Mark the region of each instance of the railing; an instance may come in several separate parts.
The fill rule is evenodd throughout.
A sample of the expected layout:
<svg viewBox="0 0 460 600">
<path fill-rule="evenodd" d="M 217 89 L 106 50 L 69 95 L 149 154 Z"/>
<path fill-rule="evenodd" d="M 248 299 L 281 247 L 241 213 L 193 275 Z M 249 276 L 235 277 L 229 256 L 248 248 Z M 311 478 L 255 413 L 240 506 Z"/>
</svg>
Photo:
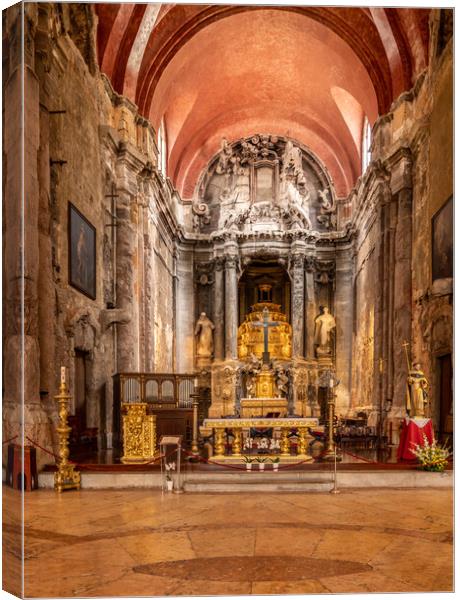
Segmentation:
<svg viewBox="0 0 460 600">
<path fill-rule="evenodd" d="M 152 405 L 156 410 L 167 409 L 181 409 L 190 411 L 192 407 L 191 395 L 194 391 L 194 384 L 195 374 L 138 373 L 131 372 L 127 373 L 118 373 L 113 376 L 114 401 L 113 406 L 113 436 L 115 446 L 121 442 L 121 403 L 141 403 L 145 402 Z"/>
</svg>

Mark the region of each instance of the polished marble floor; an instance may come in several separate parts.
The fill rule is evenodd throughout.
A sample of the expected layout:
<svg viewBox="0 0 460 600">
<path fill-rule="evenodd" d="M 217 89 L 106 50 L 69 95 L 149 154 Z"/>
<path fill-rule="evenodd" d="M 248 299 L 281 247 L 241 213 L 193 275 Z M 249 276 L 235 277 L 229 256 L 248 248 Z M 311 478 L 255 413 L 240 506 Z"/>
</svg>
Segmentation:
<svg viewBox="0 0 460 600">
<path fill-rule="evenodd" d="M 143 596 L 291 594 L 357 592 L 396 592 L 451 591 L 453 586 L 452 491 L 430 489 L 405 490 L 374 489 L 343 492 L 339 494 L 189 494 L 177 495 L 145 490 L 70 491 L 59 495 L 46 489 L 25 494 L 25 593 L 26 597 L 86 596 Z M 20 563 L 18 511 L 20 493 L 4 487 L 4 589 L 14 590 Z"/>
</svg>

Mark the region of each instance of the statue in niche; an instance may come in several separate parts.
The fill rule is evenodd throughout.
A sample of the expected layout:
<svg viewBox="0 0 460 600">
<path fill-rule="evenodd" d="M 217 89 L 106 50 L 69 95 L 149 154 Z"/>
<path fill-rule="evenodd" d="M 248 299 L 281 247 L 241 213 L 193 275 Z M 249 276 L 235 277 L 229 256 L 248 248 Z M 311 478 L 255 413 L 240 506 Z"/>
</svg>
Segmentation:
<svg viewBox="0 0 460 600">
<path fill-rule="evenodd" d="M 410 417 L 428 417 L 428 408 L 429 404 L 428 397 L 428 391 L 429 384 L 421 368 L 420 363 L 414 361 L 412 368 L 409 372 L 407 380 L 406 409 Z"/>
<path fill-rule="evenodd" d="M 322 307 L 322 312 L 315 320 L 314 341 L 317 357 L 330 356 L 332 352 L 331 335 L 332 330 L 336 327 L 336 323 L 335 319 L 327 307 Z"/>
<path fill-rule="evenodd" d="M 195 331 L 195 336 L 198 336 L 196 350 L 196 354 L 197 358 L 211 358 L 213 354 L 213 331 L 215 327 L 211 320 L 207 316 L 205 312 L 202 312 L 196 324 Z"/>
</svg>

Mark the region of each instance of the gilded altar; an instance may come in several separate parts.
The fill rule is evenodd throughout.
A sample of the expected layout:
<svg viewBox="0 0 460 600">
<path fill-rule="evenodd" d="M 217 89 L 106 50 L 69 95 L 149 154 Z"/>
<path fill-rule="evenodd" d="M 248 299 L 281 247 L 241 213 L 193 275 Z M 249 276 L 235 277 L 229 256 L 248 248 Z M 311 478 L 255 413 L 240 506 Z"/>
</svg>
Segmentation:
<svg viewBox="0 0 460 600">
<path fill-rule="evenodd" d="M 268 397 L 257 398 L 242 398 L 240 405 L 240 414 L 241 418 L 248 418 L 265 416 L 270 413 L 278 413 L 279 417 L 286 417 L 288 413 L 288 402 L 286 398 Z"/>
<path fill-rule="evenodd" d="M 156 416 L 149 413 L 149 405 L 146 403 L 121 403 L 122 416 L 123 438 L 123 455 L 121 459 L 121 463 L 142 463 L 151 460 L 155 457 L 156 449 Z"/>
<path fill-rule="evenodd" d="M 268 316 L 270 321 L 268 337 L 268 350 L 272 359 L 278 359 L 283 360 L 290 359 L 292 355 L 292 327 L 287 321 L 287 316 L 281 310 L 281 305 L 270 302 L 258 302 L 252 306 L 244 321 L 238 328 L 238 359 L 243 360 L 250 358 L 252 354 L 258 358 L 262 357 L 264 350 L 264 309 L 268 309 Z"/>
</svg>

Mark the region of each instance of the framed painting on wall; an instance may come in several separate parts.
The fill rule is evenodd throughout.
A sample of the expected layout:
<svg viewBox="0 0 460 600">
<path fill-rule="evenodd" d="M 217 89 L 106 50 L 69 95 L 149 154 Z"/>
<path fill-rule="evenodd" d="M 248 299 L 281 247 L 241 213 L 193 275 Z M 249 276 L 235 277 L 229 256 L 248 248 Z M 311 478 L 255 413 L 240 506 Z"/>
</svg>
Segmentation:
<svg viewBox="0 0 460 600">
<path fill-rule="evenodd" d="M 448 278 L 453 278 L 453 197 L 451 196 L 438 212 L 432 217 L 432 281 L 439 279 Z"/>
<path fill-rule="evenodd" d="M 69 283 L 82 293 L 93 299 L 96 299 L 96 229 L 82 214 L 73 204 L 69 202 L 68 221 L 69 230 L 68 234 L 69 246 Z"/>
</svg>

